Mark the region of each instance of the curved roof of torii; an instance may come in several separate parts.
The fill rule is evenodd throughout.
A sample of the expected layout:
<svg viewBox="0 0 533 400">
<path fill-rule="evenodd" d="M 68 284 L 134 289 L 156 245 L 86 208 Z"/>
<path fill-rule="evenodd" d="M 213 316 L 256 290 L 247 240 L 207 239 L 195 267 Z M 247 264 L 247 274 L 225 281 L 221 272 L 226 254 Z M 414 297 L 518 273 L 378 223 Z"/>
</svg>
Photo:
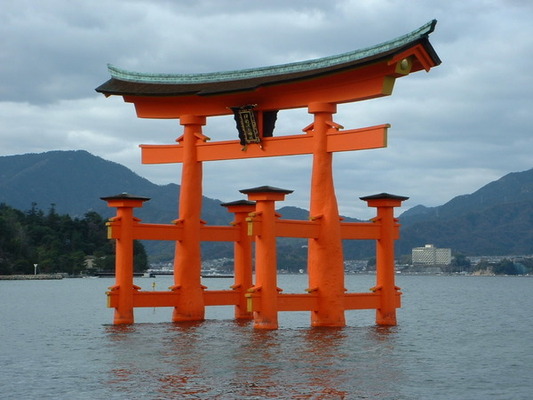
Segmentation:
<svg viewBox="0 0 533 400">
<path fill-rule="evenodd" d="M 429 34 L 433 31 L 437 20 L 433 20 L 410 33 L 378 45 L 338 55 L 305 61 L 267 67 L 256 68 L 222 72 L 190 74 L 155 74 L 126 71 L 111 65 L 107 66 L 112 78 L 95 90 L 107 96 L 112 95 L 150 97 L 165 97 L 208 96 L 240 93 L 254 91 L 261 87 L 301 81 L 357 69 L 377 62 L 390 60 L 416 46 L 421 45 L 428 59 L 424 61 L 417 57 L 414 62 L 410 72 L 422 69 L 428 70 L 441 62 L 428 39 Z"/>
</svg>

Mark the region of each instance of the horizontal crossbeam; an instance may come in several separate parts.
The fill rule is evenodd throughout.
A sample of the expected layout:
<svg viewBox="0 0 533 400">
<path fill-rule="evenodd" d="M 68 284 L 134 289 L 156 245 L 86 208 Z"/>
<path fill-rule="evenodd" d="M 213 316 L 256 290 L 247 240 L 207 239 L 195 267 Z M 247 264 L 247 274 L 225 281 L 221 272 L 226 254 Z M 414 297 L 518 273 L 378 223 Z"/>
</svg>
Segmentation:
<svg viewBox="0 0 533 400">
<path fill-rule="evenodd" d="M 180 224 L 143 224 L 134 224 L 132 230 L 132 238 L 136 240 L 163 240 L 174 241 L 183 240 L 183 226 Z M 238 227 L 234 226 L 200 226 L 200 241 L 225 241 L 234 242 L 240 240 L 240 232 Z M 121 239 L 121 225 L 120 221 L 115 221 L 108 224 L 108 239 Z"/>
<path fill-rule="evenodd" d="M 137 308 L 146 307 L 176 307 L 181 292 L 177 291 L 135 291 L 133 294 L 133 307 Z M 303 293 L 301 294 L 277 294 L 277 307 L 278 311 L 312 311 L 318 309 L 319 296 L 314 293 Z M 380 295 L 375 292 L 370 293 L 346 293 L 344 296 L 344 310 L 367 309 L 376 309 L 380 308 Z M 237 305 L 239 301 L 239 297 L 242 295 L 240 291 L 232 290 L 207 290 L 203 292 L 205 306 Z M 261 294 L 247 294 L 250 311 L 261 311 Z M 118 290 L 108 292 L 108 308 L 118 308 L 119 294 Z M 397 309 L 401 307 L 401 293 L 398 292 L 395 296 Z"/>
<path fill-rule="evenodd" d="M 360 222 L 350 223 L 340 222 L 341 234 L 341 238 L 344 239 L 362 240 L 379 239 L 381 234 L 381 224 L 369 222 L 369 223 Z"/>
<path fill-rule="evenodd" d="M 142 224 L 133 224 L 132 237 L 136 240 L 163 240 L 174 241 L 183 240 L 183 226 L 179 224 Z M 317 238 L 320 230 L 320 220 L 310 221 L 277 219 L 275 225 L 275 237 L 304 238 Z M 362 222 L 350 223 L 340 222 L 341 238 L 351 240 L 379 240 L 381 233 L 381 224 L 373 222 L 368 223 Z M 233 226 L 213 226 L 205 225 L 200 227 L 200 241 L 208 241 L 235 242 L 240 240 L 240 228 Z M 121 221 L 108 222 L 108 239 L 121 239 Z M 250 236 L 261 235 L 262 224 L 260 218 L 251 218 L 248 222 L 248 232 Z M 394 227 L 394 240 L 399 239 L 399 224 Z"/>
<path fill-rule="evenodd" d="M 179 303 L 179 298 L 180 294 L 179 289 L 175 291 L 133 291 L 133 307 L 137 308 L 142 307 L 176 307 Z M 203 294 L 205 306 L 230 305 L 237 305 L 242 294 L 237 290 L 205 290 Z M 114 308 L 118 307 L 119 297 L 119 290 L 107 292 L 108 298 L 108 308 Z"/>
<path fill-rule="evenodd" d="M 245 151 L 238 140 L 211 142 L 198 142 L 196 146 L 198 161 L 216 161 L 294 155 L 311 154 L 313 150 L 313 133 L 295 135 L 263 138 L 261 146 L 254 144 L 248 146 Z M 337 131 L 327 134 L 327 152 L 349 151 L 380 148 L 387 146 L 387 134 L 388 124 L 345 131 Z M 184 147 L 181 143 L 169 145 L 140 145 L 142 152 L 142 164 L 182 163 L 184 158 Z"/>
<path fill-rule="evenodd" d="M 320 298 L 316 293 L 309 293 L 305 294 L 277 294 L 277 311 L 314 311 L 318 309 Z M 381 298 L 380 294 L 375 292 L 367 293 L 348 293 L 344 294 L 344 310 L 367 309 L 379 309 L 381 306 L 380 302 Z M 250 293 L 246 295 L 248 302 L 248 311 L 261 312 L 261 293 Z M 401 293 L 398 292 L 395 296 L 396 304 L 396 308 L 401 308 Z"/>
</svg>

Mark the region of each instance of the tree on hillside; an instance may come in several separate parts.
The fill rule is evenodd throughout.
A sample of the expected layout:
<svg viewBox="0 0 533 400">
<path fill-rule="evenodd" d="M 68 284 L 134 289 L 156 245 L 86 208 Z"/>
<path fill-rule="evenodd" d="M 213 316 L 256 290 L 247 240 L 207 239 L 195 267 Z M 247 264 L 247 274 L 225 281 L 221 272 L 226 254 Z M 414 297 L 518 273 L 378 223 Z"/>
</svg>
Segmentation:
<svg viewBox="0 0 533 400">
<path fill-rule="evenodd" d="M 0 274 L 30 274 L 34 272 L 34 264 L 38 264 L 39 272 L 44 273 L 67 273 L 71 275 L 78 275 L 86 269 L 85 260 L 87 256 L 93 256 L 98 260 L 105 260 L 101 264 L 102 269 L 109 270 L 114 270 L 114 241 L 107 239 L 105 221 L 99 214 L 92 212 L 85 214 L 84 218 L 72 218 L 68 215 L 59 215 L 52 204 L 47 214 L 37 208 L 34 202 L 32 208 L 25 213 L 14 209 L 4 204 L 0 204 Z M 136 241 L 134 245 L 135 263 L 135 271 L 142 271 L 147 269 L 148 265 L 146 253 L 143 244 Z"/>
<path fill-rule="evenodd" d="M 450 265 L 447 272 L 471 272 L 472 268 L 470 260 L 463 254 L 458 253 L 453 257 Z"/>
<path fill-rule="evenodd" d="M 515 275 L 519 274 L 519 272 L 515 264 L 509 259 L 504 259 L 494 265 L 493 268 L 493 272 L 498 275 Z"/>
</svg>

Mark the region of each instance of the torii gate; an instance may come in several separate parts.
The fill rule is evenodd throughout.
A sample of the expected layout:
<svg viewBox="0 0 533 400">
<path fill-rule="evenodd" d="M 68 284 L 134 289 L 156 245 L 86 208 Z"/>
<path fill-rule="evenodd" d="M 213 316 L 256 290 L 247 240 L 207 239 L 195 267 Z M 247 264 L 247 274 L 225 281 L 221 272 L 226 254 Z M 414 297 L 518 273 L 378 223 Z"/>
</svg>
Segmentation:
<svg viewBox="0 0 533 400">
<path fill-rule="evenodd" d="M 350 309 L 376 308 L 376 324 L 394 326 L 401 293 L 394 283 L 394 239 L 398 238 L 398 225 L 393 215 L 393 207 L 398 207 L 406 197 L 383 194 L 361 198 L 377 209 L 377 217 L 368 223 L 345 223 L 340 221 L 333 181 L 332 158 L 334 152 L 386 147 L 387 124 L 348 131 L 332 120 L 338 104 L 391 95 L 396 78 L 424 69 L 428 71 L 441 63 L 428 38 L 437 21 L 431 21 L 413 32 L 380 45 L 335 56 L 278 66 L 207 74 L 146 74 L 125 71 L 110 65 L 111 79 L 95 90 L 108 96 L 117 95 L 134 104 L 138 118 L 177 118 L 185 129 L 174 145 L 141 145 L 143 163 L 183 163 L 179 203 L 179 218 L 171 225 L 142 224 L 133 217 L 133 209 L 149 199 L 125 194 L 103 198 L 112 207 L 117 207 L 117 216 L 110 221 L 110 237 L 117 240 L 117 283 L 109 293 L 110 306 L 115 308 L 114 324 L 133 323 L 133 307 L 174 306 L 173 322 L 203 320 L 205 305 L 234 304 L 238 318 L 254 318 L 256 328 L 277 329 L 277 311 L 310 310 L 312 326 L 345 326 L 344 311 Z M 202 163 L 207 161 L 313 154 L 309 221 L 278 220 L 274 202 L 282 200 L 292 191 L 266 186 L 241 190 L 249 199 L 225 204 L 229 211 L 235 213 L 234 225 L 229 227 L 207 226 L 201 219 L 202 189 Z M 133 239 L 176 240 L 174 283 L 169 292 L 143 292 L 133 285 L 131 244 Z M 308 263 L 309 287 L 304 294 L 282 294 L 276 283 L 275 238 L 279 236 L 302 237 L 309 238 Z M 342 239 L 377 239 L 377 283 L 370 293 L 345 293 Z M 200 242 L 206 240 L 235 241 L 235 284 L 230 291 L 210 291 L 201 284 L 201 265 Z M 303 129 L 304 134 L 278 137 L 272 136 L 277 111 L 304 107 L 314 116 L 313 122 Z M 208 116 L 235 115 L 240 140 L 212 141 L 201 132 Z M 252 284 L 251 237 L 256 241 L 256 283 Z"/>
</svg>

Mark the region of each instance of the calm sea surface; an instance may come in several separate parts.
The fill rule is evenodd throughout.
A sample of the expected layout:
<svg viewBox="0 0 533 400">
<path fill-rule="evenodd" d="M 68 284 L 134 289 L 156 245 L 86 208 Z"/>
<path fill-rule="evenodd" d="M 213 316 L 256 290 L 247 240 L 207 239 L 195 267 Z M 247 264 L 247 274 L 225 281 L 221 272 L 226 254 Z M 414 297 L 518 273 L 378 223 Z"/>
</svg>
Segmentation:
<svg viewBox="0 0 533 400">
<path fill-rule="evenodd" d="M 207 307 L 206 322 L 180 325 L 170 323 L 171 308 L 136 309 L 136 325 L 124 327 L 111 326 L 113 311 L 106 308 L 105 290 L 115 282 L 108 278 L 49 281 L 0 281 L 0 399 L 395 399 L 533 399 L 533 278 L 508 277 L 398 276 L 397 281 L 403 292 L 403 308 L 398 311 L 399 326 L 383 329 L 374 325 L 374 311 L 350 311 L 346 313 L 348 326 L 341 329 L 310 329 L 308 312 L 280 313 L 280 329 L 276 331 L 255 331 L 250 323 L 234 323 L 232 307 Z M 287 275 L 279 277 L 279 285 L 286 293 L 303 292 L 308 277 Z M 357 275 L 346 277 L 349 291 L 367 291 L 374 283 L 374 276 Z M 158 291 L 171 285 L 171 277 L 139 278 L 135 283 L 150 291 L 154 281 Z M 203 283 L 211 289 L 229 288 L 231 279 L 204 279 Z"/>
</svg>

